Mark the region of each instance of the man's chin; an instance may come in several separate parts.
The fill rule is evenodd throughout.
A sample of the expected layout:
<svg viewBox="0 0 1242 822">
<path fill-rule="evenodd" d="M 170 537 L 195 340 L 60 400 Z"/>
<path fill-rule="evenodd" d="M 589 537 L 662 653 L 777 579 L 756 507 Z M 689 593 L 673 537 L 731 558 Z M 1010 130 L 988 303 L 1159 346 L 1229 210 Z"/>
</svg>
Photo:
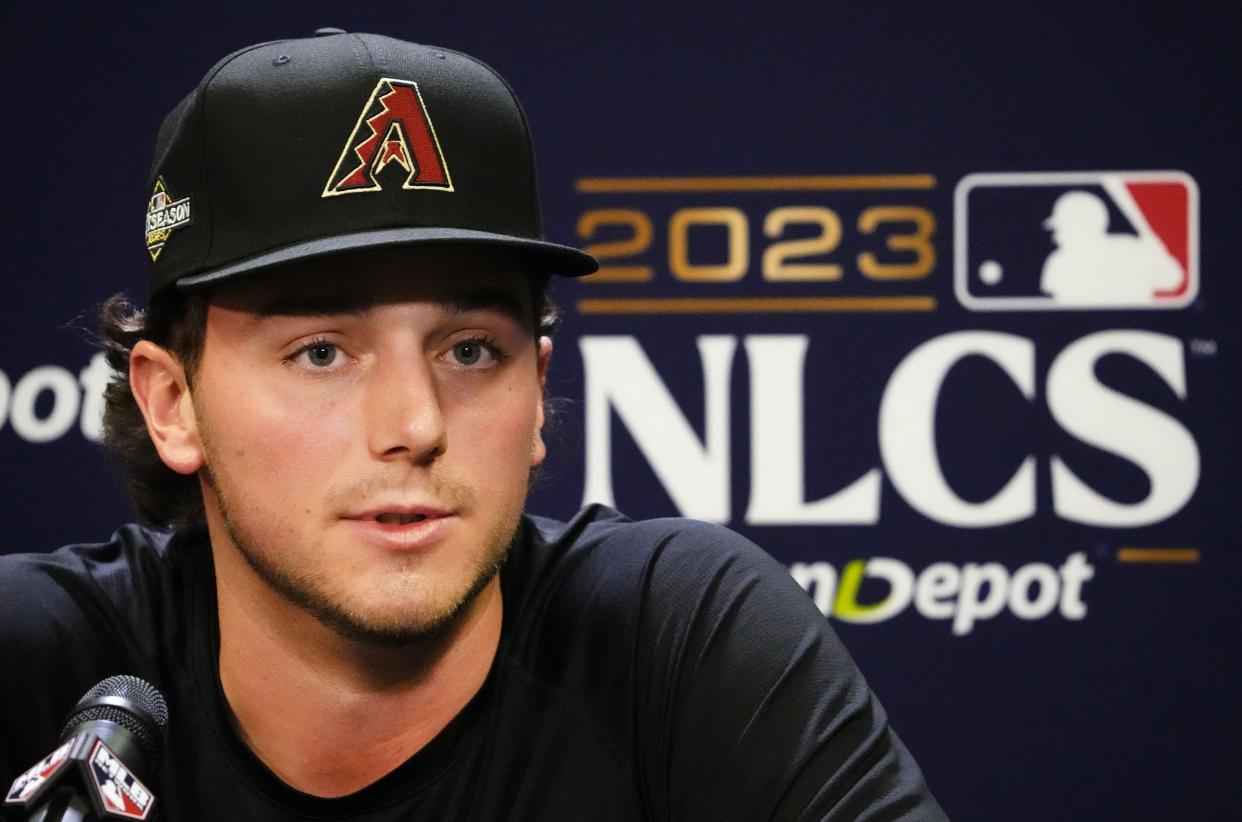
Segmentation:
<svg viewBox="0 0 1242 822">
<path fill-rule="evenodd" d="M 471 587 L 465 593 L 437 606 L 424 602 L 403 606 L 394 604 L 382 609 L 372 607 L 363 611 L 342 607 L 324 598 L 305 598 L 293 602 L 306 610 L 327 628 L 342 638 L 363 645 L 375 647 L 397 647 L 430 642 L 448 635 L 465 620 L 483 592 L 500 571 L 497 564 L 475 579 Z"/>
</svg>

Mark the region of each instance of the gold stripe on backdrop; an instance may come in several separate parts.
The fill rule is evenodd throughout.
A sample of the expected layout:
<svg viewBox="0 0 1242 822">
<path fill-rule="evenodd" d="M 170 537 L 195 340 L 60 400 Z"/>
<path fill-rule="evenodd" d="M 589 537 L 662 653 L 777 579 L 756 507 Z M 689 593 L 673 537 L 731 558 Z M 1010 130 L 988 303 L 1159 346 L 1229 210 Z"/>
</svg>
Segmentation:
<svg viewBox="0 0 1242 822">
<path fill-rule="evenodd" d="M 1126 547 L 1118 549 L 1116 557 L 1119 562 L 1132 563 L 1198 563 L 1200 556 L 1200 550 L 1191 548 L 1144 548 Z"/>
<path fill-rule="evenodd" d="M 936 187 L 936 177 L 930 174 L 899 174 L 895 175 L 837 175 L 659 177 L 580 178 L 576 182 L 576 190 L 580 193 L 693 192 L 800 191 L 894 190 L 930 190 Z"/>
<path fill-rule="evenodd" d="M 936 310 L 936 299 L 929 296 L 892 296 L 888 297 L 763 297 L 741 298 L 616 298 L 582 299 L 577 302 L 578 311 L 583 314 L 717 314 L 860 312 L 926 312 Z"/>
</svg>

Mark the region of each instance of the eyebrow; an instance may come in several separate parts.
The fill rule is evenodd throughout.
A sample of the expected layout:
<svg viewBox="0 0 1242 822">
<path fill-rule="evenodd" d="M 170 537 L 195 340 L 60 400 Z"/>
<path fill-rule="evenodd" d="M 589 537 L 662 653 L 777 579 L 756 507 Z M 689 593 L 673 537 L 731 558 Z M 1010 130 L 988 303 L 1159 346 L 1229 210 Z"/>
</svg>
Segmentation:
<svg viewBox="0 0 1242 822">
<path fill-rule="evenodd" d="M 524 326 L 531 317 L 531 309 L 523 304 L 517 295 L 510 291 L 501 289 L 481 288 L 454 295 L 443 303 L 451 312 L 460 313 L 483 309 L 498 311 Z"/>
<path fill-rule="evenodd" d="M 278 297 L 265 304 L 256 313 L 258 322 L 279 317 L 299 317 L 358 316 L 366 313 L 377 302 L 365 294 L 353 293 L 349 294 L 315 295 L 286 295 Z M 526 324 L 532 310 L 525 306 L 516 294 L 505 289 L 478 288 L 432 300 L 442 306 L 446 313 L 464 313 L 477 310 L 496 310 L 521 324 Z"/>
<path fill-rule="evenodd" d="M 260 307 L 255 313 L 260 321 L 278 317 L 303 317 L 345 315 L 360 315 L 366 312 L 372 303 L 360 295 L 294 295 L 278 297 Z"/>
</svg>

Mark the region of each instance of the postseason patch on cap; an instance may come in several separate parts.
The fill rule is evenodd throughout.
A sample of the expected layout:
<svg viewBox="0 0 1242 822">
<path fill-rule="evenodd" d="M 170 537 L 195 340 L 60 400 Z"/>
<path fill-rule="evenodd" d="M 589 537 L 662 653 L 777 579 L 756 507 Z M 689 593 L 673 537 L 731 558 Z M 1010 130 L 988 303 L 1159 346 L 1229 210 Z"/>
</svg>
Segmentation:
<svg viewBox="0 0 1242 822">
<path fill-rule="evenodd" d="M 390 165 L 400 167 L 405 173 L 402 189 L 428 188 L 452 191 L 453 187 L 436 134 L 416 82 L 384 77 L 377 83 L 366 102 L 321 196 L 327 197 L 350 193 L 379 191 L 382 187 L 378 174 Z"/>
<path fill-rule="evenodd" d="M 146 216 L 146 246 L 153 262 L 157 259 L 166 242 L 174 230 L 191 223 L 191 209 L 190 198 L 174 199 L 167 189 L 164 181 L 161 176 L 157 181 L 149 201 Z"/>
</svg>

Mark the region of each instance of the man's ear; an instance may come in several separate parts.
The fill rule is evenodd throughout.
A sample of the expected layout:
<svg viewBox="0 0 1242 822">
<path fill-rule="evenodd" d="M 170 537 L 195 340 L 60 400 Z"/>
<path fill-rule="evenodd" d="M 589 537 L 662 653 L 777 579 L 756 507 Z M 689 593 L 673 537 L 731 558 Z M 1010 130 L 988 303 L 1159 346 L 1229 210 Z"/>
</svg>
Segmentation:
<svg viewBox="0 0 1242 822">
<path fill-rule="evenodd" d="M 539 338 L 537 370 L 538 374 L 539 392 L 537 397 L 536 420 L 536 426 L 532 443 L 531 466 L 535 467 L 542 463 L 546 455 L 546 447 L 541 433 L 545 420 L 545 400 L 546 380 L 552 349 L 552 341 L 547 335 Z"/>
<path fill-rule="evenodd" d="M 130 387 L 136 402 L 144 417 L 150 437 L 161 459 L 169 469 L 184 475 L 194 474 L 204 463 L 204 455 L 191 396 L 184 369 L 176 357 L 165 349 L 147 340 L 142 340 L 134 345 L 130 357 Z"/>
</svg>

